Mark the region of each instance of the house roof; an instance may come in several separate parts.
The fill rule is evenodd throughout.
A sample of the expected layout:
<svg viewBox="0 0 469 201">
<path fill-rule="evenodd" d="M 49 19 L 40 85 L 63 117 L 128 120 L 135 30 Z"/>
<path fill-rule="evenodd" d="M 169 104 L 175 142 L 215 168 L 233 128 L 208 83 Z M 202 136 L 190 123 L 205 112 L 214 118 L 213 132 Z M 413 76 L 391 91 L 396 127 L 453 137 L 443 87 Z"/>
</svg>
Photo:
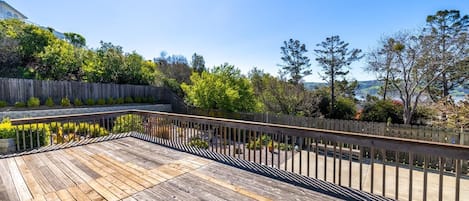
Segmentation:
<svg viewBox="0 0 469 201">
<path fill-rule="evenodd" d="M 0 4 L 2 4 L 14 11 L 18 14 L 19 14 L 20 17 L 24 19 L 28 19 L 26 16 L 16 9 L 7 3 L 6 1 L 0 0 Z"/>
</svg>

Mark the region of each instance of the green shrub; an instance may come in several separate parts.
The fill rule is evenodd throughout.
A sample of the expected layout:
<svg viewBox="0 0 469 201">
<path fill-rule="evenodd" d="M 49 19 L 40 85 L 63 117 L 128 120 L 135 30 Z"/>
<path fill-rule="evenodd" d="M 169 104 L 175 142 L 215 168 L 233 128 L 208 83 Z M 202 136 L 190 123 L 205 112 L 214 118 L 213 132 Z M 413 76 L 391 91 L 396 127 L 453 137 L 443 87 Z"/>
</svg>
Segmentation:
<svg viewBox="0 0 469 201">
<path fill-rule="evenodd" d="M 366 103 L 360 116 L 360 120 L 366 121 L 383 122 L 387 122 L 389 118 L 391 122 L 392 123 L 403 123 L 403 119 L 402 115 L 403 109 L 402 105 L 396 104 L 389 100 L 377 100 L 379 101 L 370 102 Z"/>
<path fill-rule="evenodd" d="M 125 103 L 124 98 L 120 97 L 122 98 L 117 98 L 116 100 L 116 104 L 124 104 Z"/>
<path fill-rule="evenodd" d="M 334 111 L 331 115 L 330 108 L 330 97 L 326 96 L 323 96 L 319 104 L 319 109 L 322 114 L 327 118 L 336 119 L 341 119 L 350 120 L 355 118 L 356 112 L 356 105 L 353 99 L 342 97 L 337 97 L 336 100 L 334 107 Z"/>
<path fill-rule="evenodd" d="M 134 131 L 139 132 L 143 132 L 144 130 L 142 123 L 142 117 L 138 115 L 130 114 L 126 115 L 123 115 L 118 117 L 114 122 L 114 126 L 112 130 L 113 133 L 120 133 Z"/>
<path fill-rule="evenodd" d="M 70 107 L 71 105 L 71 103 L 69 99 L 67 98 L 69 97 L 65 97 L 61 99 L 61 106 L 66 107 Z"/>
<path fill-rule="evenodd" d="M 0 108 L 5 107 L 9 104 L 5 101 L 0 101 Z"/>
<path fill-rule="evenodd" d="M 154 97 L 151 96 L 147 98 L 147 102 L 151 104 L 155 103 L 155 101 Z"/>
<path fill-rule="evenodd" d="M 142 103 L 142 98 L 140 97 L 135 97 L 134 100 L 135 103 Z"/>
<path fill-rule="evenodd" d="M 133 97 L 125 97 L 125 103 L 133 103 L 134 102 L 132 98 Z"/>
<path fill-rule="evenodd" d="M 0 124 L 0 139 L 16 138 L 16 133 L 9 119 L 4 119 Z"/>
<path fill-rule="evenodd" d="M 115 100 L 111 97 L 109 98 L 108 98 L 106 102 L 108 105 L 112 105 L 115 104 Z"/>
<path fill-rule="evenodd" d="M 105 105 L 106 103 L 106 102 L 103 98 L 100 98 L 99 100 L 98 98 L 97 105 Z"/>
<path fill-rule="evenodd" d="M 55 104 L 52 98 L 50 97 L 48 97 L 45 102 L 45 105 L 49 107 L 53 107 Z"/>
<path fill-rule="evenodd" d="M 18 108 L 22 108 L 26 107 L 26 104 L 23 102 L 15 102 L 14 106 Z"/>
<path fill-rule="evenodd" d="M 90 106 L 96 105 L 95 104 L 95 100 L 90 98 L 89 97 L 86 101 L 86 104 Z"/>
<path fill-rule="evenodd" d="M 203 140 L 199 137 L 195 137 L 191 139 L 190 138 L 189 145 L 190 146 L 192 146 L 197 148 L 208 149 L 209 147 L 209 146 L 208 142 L 207 142 Z"/>
<path fill-rule="evenodd" d="M 262 143 L 260 138 L 256 139 L 258 140 L 252 140 L 247 144 L 247 148 L 253 150 L 258 150 L 262 148 Z"/>
<path fill-rule="evenodd" d="M 148 103 L 148 101 L 147 97 L 142 97 L 141 102 L 144 103 Z"/>
<path fill-rule="evenodd" d="M 84 103 L 80 100 L 82 99 L 76 98 L 75 97 L 73 104 L 76 106 L 82 106 L 83 104 Z"/>
<path fill-rule="evenodd" d="M 38 98 L 34 97 L 30 97 L 27 102 L 27 106 L 30 107 L 39 107 L 40 105 L 40 100 Z"/>
</svg>

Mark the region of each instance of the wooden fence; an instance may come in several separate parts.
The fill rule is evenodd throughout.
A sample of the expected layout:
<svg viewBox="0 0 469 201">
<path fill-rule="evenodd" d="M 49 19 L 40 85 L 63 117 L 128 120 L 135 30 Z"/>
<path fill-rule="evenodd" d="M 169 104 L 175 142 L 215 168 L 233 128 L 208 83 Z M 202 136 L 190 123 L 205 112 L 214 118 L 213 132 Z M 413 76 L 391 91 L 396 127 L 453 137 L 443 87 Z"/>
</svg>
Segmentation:
<svg viewBox="0 0 469 201">
<path fill-rule="evenodd" d="M 100 83 L 88 83 L 72 81 L 60 81 L 38 80 L 7 78 L 0 78 L 0 100 L 12 104 L 18 101 L 25 102 L 31 97 L 36 97 L 43 101 L 50 97 L 56 102 L 60 101 L 63 97 L 67 97 L 71 100 L 78 98 L 84 100 L 91 98 L 96 100 L 101 98 L 106 99 L 111 97 L 114 98 L 137 97 L 152 97 L 158 101 L 167 102 L 171 100 L 168 97 L 172 96 L 166 88 L 141 85 L 114 84 Z"/>
<path fill-rule="evenodd" d="M 360 133 L 404 138 L 447 143 L 456 144 L 462 144 L 469 145 L 469 131 L 467 128 L 462 130 L 460 129 L 446 128 L 426 126 L 395 124 L 390 124 L 378 122 L 370 122 L 351 120 L 328 119 L 313 117 L 305 117 L 289 115 L 284 115 L 269 113 L 231 113 L 219 111 L 198 109 L 188 107 L 190 108 L 184 108 L 186 112 L 180 112 L 183 113 L 223 118 L 243 120 L 278 124 L 313 128 Z"/>
</svg>

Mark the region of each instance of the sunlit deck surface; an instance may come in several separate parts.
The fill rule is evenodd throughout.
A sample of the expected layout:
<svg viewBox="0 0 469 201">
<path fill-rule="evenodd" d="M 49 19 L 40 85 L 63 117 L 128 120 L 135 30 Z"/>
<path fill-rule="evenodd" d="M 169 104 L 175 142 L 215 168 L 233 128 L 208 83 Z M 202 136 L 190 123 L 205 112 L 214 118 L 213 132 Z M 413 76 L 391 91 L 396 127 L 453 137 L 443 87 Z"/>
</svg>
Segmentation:
<svg viewBox="0 0 469 201">
<path fill-rule="evenodd" d="M 273 179 L 186 153 L 178 151 L 131 137 L 118 139 L 46 152 L 14 157 L 0 160 L 0 200 L 338 200 L 336 198 L 311 190 Z"/>
</svg>

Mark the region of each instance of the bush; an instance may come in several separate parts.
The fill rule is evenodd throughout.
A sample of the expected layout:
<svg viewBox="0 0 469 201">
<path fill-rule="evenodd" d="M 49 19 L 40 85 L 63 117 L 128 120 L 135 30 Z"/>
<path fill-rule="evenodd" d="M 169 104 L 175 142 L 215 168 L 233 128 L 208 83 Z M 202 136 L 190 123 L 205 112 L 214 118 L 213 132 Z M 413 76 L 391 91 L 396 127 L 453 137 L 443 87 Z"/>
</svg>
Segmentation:
<svg viewBox="0 0 469 201">
<path fill-rule="evenodd" d="M 260 138 L 256 139 L 258 140 L 252 140 L 247 144 L 247 148 L 253 150 L 258 150 L 262 148 L 262 143 Z"/>
<path fill-rule="evenodd" d="M 190 138 L 189 145 L 190 146 L 192 146 L 198 148 L 204 149 L 208 149 L 209 147 L 209 146 L 208 142 L 207 142 L 203 140 L 199 137 L 195 137 L 191 139 Z"/>
<path fill-rule="evenodd" d="M 143 97 L 141 100 L 142 103 L 148 103 L 148 101 L 147 97 Z"/>
<path fill-rule="evenodd" d="M 9 119 L 4 119 L 0 124 L 0 139 L 16 138 L 16 133 Z"/>
<path fill-rule="evenodd" d="M 82 106 L 83 104 L 84 103 L 80 100 L 82 99 L 75 98 L 73 104 L 76 106 Z"/>
<path fill-rule="evenodd" d="M 117 104 L 124 104 L 125 103 L 124 98 L 120 97 L 122 98 L 117 98 L 116 101 Z"/>
<path fill-rule="evenodd" d="M 151 96 L 147 98 L 147 102 L 151 104 L 155 103 L 155 99 Z"/>
<path fill-rule="evenodd" d="M 52 98 L 50 97 L 48 97 L 45 102 L 45 105 L 49 107 L 53 107 L 55 104 Z"/>
<path fill-rule="evenodd" d="M 133 97 L 125 97 L 125 103 L 133 103 L 134 102 L 132 98 Z"/>
<path fill-rule="evenodd" d="M 106 103 L 106 102 L 103 98 L 100 98 L 99 100 L 98 98 L 97 105 L 105 105 Z"/>
<path fill-rule="evenodd" d="M 369 102 L 364 106 L 362 114 L 360 117 L 360 120 L 366 121 L 383 122 L 387 122 L 389 118 L 390 119 L 392 124 L 393 123 L 403 123 L 403 117 L 402 115 L 403 109 L 402 105 L 396 104 L 389 100 L 380 100 L 373 102 Z"/>
<path fill-rule="evenodd" d="M 22 108 L 26 107 L 26 104 L 23 102 L 15 102 L 14 106 L 18 108 Z"/>
<path fill-rule="evenodd" d="M 30 107 L 39 107 L 40 105 L 40 100 L 38 98 L 34 97 L 30 97 L 27 102 L 27 106 Z"/>
<path fill-rule="evenodd" d="M 90 98 L 89 97 L 86 101 L 86 104 L 90 106 L 96 105 L 95 104 L 95 100 Z"/>
<path fill-rule="evenodd" d="M 61 99 L 61 106 L 64 107 L 70 107 L 71 105 L 71 103 L 69 99 L 67 98 L 69 97 L 65 97 Z"/>
<path fill-rule="evenodd" d="M 135 97 L 134 100 L 135 103 L 142 103 L 142 98 L 140 97 Z"/>
<path fill-rule="evenodd" d="M 5 101 L 0 101 L 0 108 L 5 107 L 9 104 Z"/>
<path fill-rule="evenodd" d="M 323 97 L 319 104 L 319 108 L 321 113 L 327 118 L 336 119 L 344 119 L 349 120 L 354 119 L 357 112 L 355 103 L 353 99 L 341 97 L 337 97 L 336 100 L 334 107 L 334 111 L 332 114 L 330 111 L 330 97 L 325 96 L 327 97 Z"/>
<path fill-rule="evenodd" d="M 143 132 L 144 130 L 142 123 L 142 117 L 138 115 L 130 114 L 126 115 L 119 116 L 114 122 L 114 125 L 112 131 L 114 133 L 120 133 L 134 131 L 139 132 Z"/>
<path fill-rule="evenodd" d="M 107 99 L 106 104 L 111 105 L 115 104 L 115 100 L 111 97 Z"/>
</svg>

